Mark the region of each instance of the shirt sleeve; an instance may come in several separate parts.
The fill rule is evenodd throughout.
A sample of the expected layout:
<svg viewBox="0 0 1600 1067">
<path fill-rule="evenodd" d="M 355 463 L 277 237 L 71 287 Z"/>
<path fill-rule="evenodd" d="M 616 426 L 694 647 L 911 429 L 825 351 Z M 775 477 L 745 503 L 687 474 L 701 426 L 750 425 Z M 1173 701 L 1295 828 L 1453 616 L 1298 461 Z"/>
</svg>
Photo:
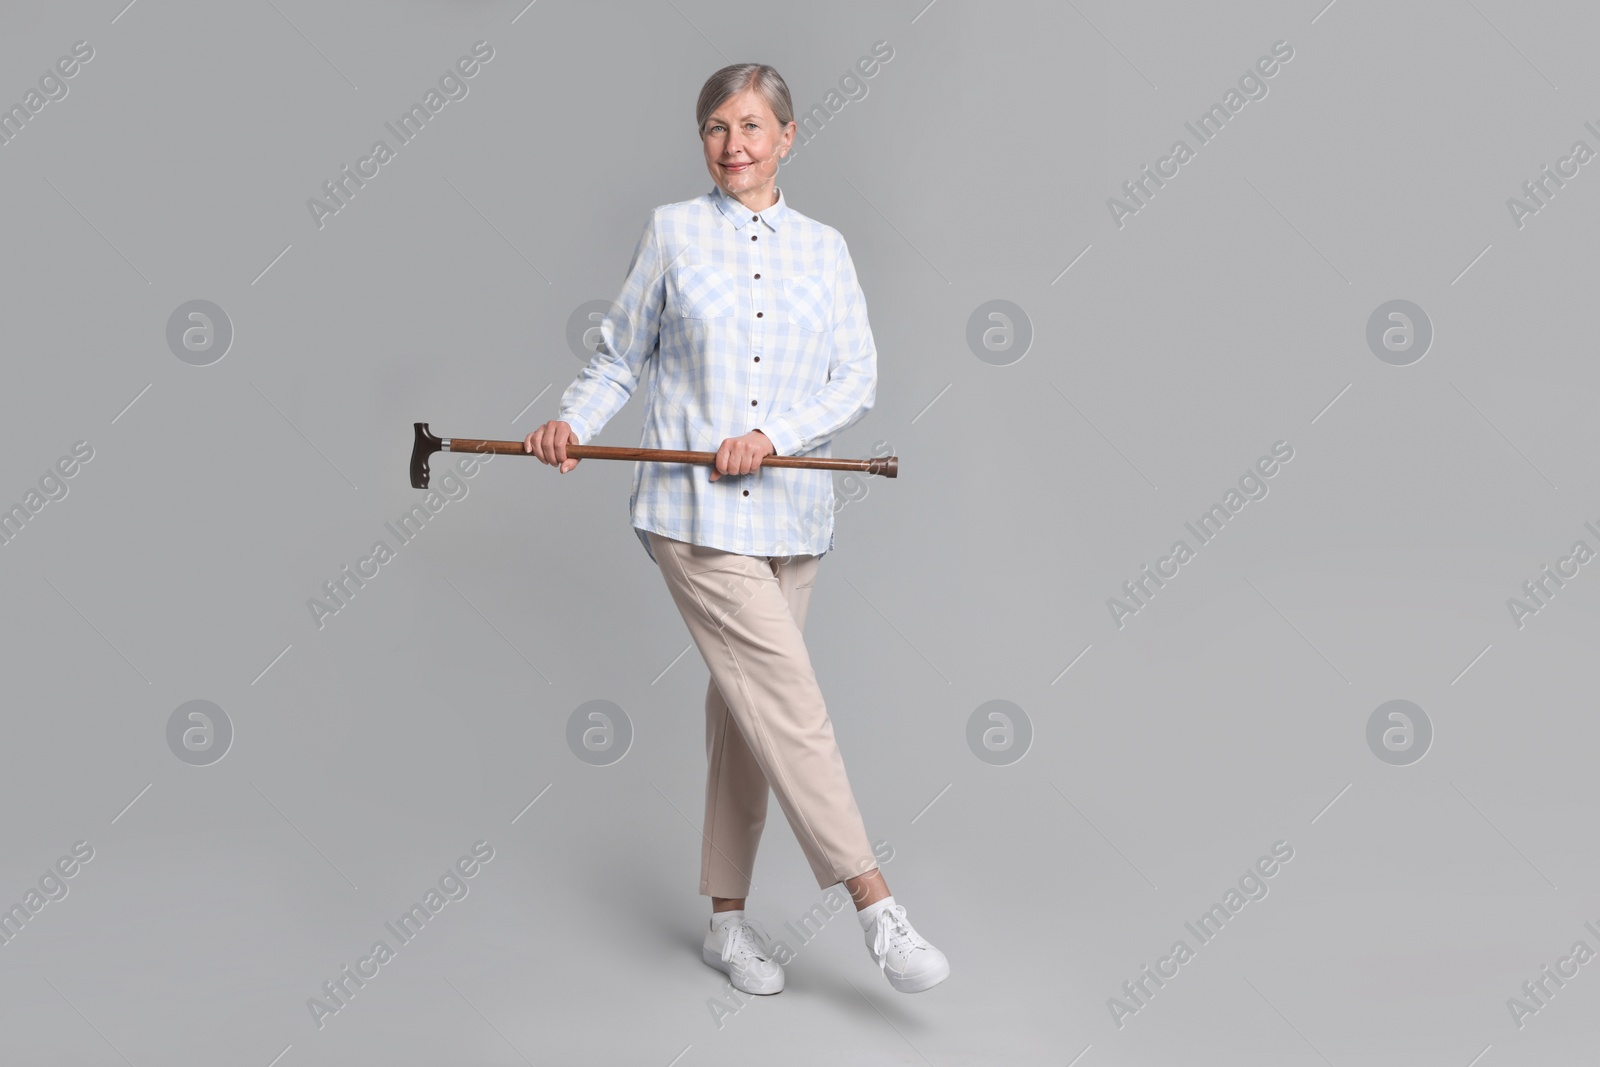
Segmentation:
<svg viewBox="0 0 1600 1067">
<path fill-rule="evenodd" d="M 840 311 L 826 343 L 830 346 L 827 383 L 805 401 L 765 421 L 759 428 L 771 441 L 778 456 L 790 456 L 811 450 L 860 420 L 874 405 L 877 374 L 875 345 L 869 323 L 866 302 L 847 247 L 841 236 L 839 240 L 839 266 L 835 278 L 834 307 Z"/>
<path fill-rule="evenodd" d="M 557 418 L 570 424 L 580 444 L 587 444 L 624 405 L 640 382 L 646 363 L 659 352 L 660 328 L 665 298 L 664 264 L 654 210 L 638 242 L 618 300 L 601 321 L 601 339 L 595 354 L 561 396 Z"/>
</svg>

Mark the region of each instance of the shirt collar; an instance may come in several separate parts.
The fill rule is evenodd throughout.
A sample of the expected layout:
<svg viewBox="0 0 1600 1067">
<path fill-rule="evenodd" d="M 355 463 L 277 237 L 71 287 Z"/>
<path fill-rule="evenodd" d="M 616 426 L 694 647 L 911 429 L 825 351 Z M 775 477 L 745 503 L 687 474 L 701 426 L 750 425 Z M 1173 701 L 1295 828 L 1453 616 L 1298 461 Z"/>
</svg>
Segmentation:
<svg viewBox="0 0 1600 1067">
<path fill-rule="evenodd" d="M 717 206 L 735 228 L 740 229 L 756 220 L 751 216 L 757 216 L 771 229 L 777 230 L 788 211 L 781 186 L 776 188 L 777 200 L 775 204 L 759 212 L 755 212 L 727 195 L 720 187 L 714 185 L 711 194 Z"/>
</svg>

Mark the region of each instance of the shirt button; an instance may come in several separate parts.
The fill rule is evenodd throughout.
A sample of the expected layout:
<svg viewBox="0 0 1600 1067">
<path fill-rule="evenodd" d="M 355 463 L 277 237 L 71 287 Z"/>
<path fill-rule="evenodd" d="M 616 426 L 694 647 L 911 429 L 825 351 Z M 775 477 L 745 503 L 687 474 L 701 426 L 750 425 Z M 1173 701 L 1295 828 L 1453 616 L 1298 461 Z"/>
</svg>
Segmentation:
<svg viewBox="0 0 1600 1067">
<path fill-rule="evenodd" d="M 752 220 L 755 221 L 759 221 L 759 215 L 752 215 Z"/>
<path fill-rule="evenodd" d="M 743 490 L 743 495 L 745 496 L 749 496 L 749 490 Z"/>
<path fill-rule="evenodd" d="M 761 361 L 759 356 L 754 356 L 753 361 L 757 362 Z"/>
<path fill-rule="evenodd" d="M 761 312 L 757 312 L 755 317 L 759 318 L 763 317 L 763 313 Z"/>
<path fill-rule="evenodd" d="M 752 235 L 750 240 L 754 241 L 758 240 L 758 239 L 757 235 Z"/>
<path fill-rule="evenodd" d="M 755 273 L 754 276 L 755 279 L 759 279 L 761 278 L 761 274 L 759 273 Z"/>
</svg>

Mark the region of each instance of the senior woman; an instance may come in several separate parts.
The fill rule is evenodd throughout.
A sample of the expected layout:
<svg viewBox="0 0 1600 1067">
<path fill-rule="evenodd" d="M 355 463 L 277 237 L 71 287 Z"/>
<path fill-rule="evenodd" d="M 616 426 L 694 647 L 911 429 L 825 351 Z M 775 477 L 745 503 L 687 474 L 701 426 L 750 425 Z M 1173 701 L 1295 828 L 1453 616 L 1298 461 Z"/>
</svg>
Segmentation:
<svg viewBox="0 0 1600 1067">
<path fill-rule="evenodd" d="M 763 64 L 735 64 L 720 69 L 705 82 L 696 105 L 697 128 L 714 189 L 696 198 L 654 208 L 639 241 L 619 299 L 602 322 L 598 351 L 561 397 L 558 416 L 527 435 L 524 448 L 565 475 L 580 463 L 566 455 L 567 444 L 587 444 L 626 402 L 652 363 L 641 446 L 716 452 L 715 466 L 637 462 L 629 511 L 640 542 L 660 571 L 711 674 L 705 703 L 708 762 L 700 888 L 713 904 L 702 957 L 746 993 L 775 994 L 785 985 L 781 962 L 744 909 L 771 787 L 822 889 L 843 882 L 851 894 L 870 954 L 896 990 L 915 993 L 935 986 L 950 973 L 946 956 L 915 931 L 878 870 L 801 632 L 820 559 L 834 545 L 831 472 L 763 466 L 766 455 L 831 455 L 830 439 L 865 415 L 875 400 L 876 352 L 863 295 L 842 235 L 791 208 L 775 182 L 796 130 L 788 87 L 776 70 Z"/>
</svg>

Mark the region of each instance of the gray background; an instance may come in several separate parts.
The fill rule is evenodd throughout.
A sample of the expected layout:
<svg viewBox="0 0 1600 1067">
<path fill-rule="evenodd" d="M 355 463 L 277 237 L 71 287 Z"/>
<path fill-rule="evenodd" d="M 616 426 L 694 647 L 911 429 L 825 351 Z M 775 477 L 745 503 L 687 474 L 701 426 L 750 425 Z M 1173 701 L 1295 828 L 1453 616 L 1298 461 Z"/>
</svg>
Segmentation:
<svg viewBox="0 0 1600 1067">
<path fill-rule="evenodd" d="M 1600 522 L 1594 450 L 1595 163 L 1518 229 L 1505 203 L 1600 120 L 1593 5 L 1499 0 L 1176 3 L 661 3 L 98 0 L 0 10 L 0 103 L 12 104 L 79 39 L 96 55 L 0 154 L 5 372 L 0 503 L 9 508 L 80 439 L 95 455 L 0 553 L 5 712 L 0 904 L 16 903 L 77 840 L 95 854 L 0 952 L 0 1061 L 35 1064 L 936 1064 L 1564 1065 L 1593 1062 L 1600 964 L 1592 961 L 1519 1028 L 1506 1002 L 1600 923 L 1593 657 L 1600 579 L 1588 565 L 1519 629 L 1505 602 Z M 691 113 L 702 80 L 728 61 L 772 62 L 808 111 L 881 39 L 895 54 L 780 172 L 788 202 L 849 240 L 880 348 L 878 406 L 835 442 L 841 457 L 890 443 L 901 477 L 849 486 L 808 621 L 808 639 L 872 839 L 892 845 L 888 884 L 954 966 L 946 984 L 911 998 L 889 990 L 844 913 L 798 952 L 786 992 L 714 1019 L 725 981 L 699 960 L 704 664 L 626 519 L 631 464 L 590 461 L 565 478 L 531 460 L 496 458 L 407 546 L 384 529 L 422 497 L 404 478 L 414 420 L 443 436 L 519 438 L 547 419 L 581 363 L 564 339 L 575 308 L 614 296 L 649 208 L 710 189 Z M 305 1004 L 480 839 L 496 850 L 468 887 L 319 1030 Z M 1280 439 L 1296 450 L 1269 486 L 1121 629 L 1105 605 Z M 495 58 L 321 230 L 305 205 L 480 39 Z M 1281 39 L 1295 57 L 1120 229 L 1106 204 Z M 1107 1005 L 1279 840 L 1295 857 L 1135 1015 L 1116 1025 Z M 822 898 L 774 804 L 749 909 L 775 937 Z M 1366 345 L 1368 316 L 1395 298 L 1423 307 L 1436 336 L 1420 362 L 1390 366 Z M 167 318 L 196 298 L 219 304 L 235 330 L 227 356 L 197 368 L 168 348 Z M 168 748 L 167 720 L 191 699 L 222 707 L 235 731 L 225 759 L 194 767 Z M 1394 698 L 1417 703 L 1435 731 L 1426 758 L 1397 767 L 1367 745 L 1368 717 Z M 594 767 L 567 747 L 568 716 L 592 699 L 623 708 L 634 734 L 624 759 Z M 998 367 L 968 347 L 968 319 L 997 298 L 1021 307 L 1034 334 L 1025 356 Z M 986 763 L 967 744 L 969 719 L 990 700 L 1014 702 L 1033 730 L 1024 758 Z M 319 630 L 306 601 L 382 537 L 397 556 Z M 637 401 L 596 442 L 637 443 Z"/>
</svg>

